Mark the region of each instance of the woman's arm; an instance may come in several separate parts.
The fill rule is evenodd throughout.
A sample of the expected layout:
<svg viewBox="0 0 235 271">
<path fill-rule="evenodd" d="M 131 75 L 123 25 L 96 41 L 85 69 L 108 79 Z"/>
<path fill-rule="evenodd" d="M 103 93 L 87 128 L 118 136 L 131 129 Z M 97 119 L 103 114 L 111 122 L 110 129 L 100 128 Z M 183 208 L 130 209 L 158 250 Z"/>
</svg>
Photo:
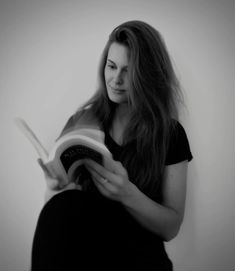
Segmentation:
<svg viewBox="0 0 235 271">
<path fill-rule="evenodd" d="M 165 176 L 163 184 L 163 201 L 162 206 L 149 198 L 138 189 L 137 187 L 133 188 L 133 192 L 131 196 L 124 198 L 123 204 L 132 215 L 146 228 L 162 237 L 165 241 L 169 241 L 174 238 L 177 234 L 180 228 L 184 215 L 185 204 L 186 188 L 186 182 L 188 162 L 186 161 L 180 163 L 168 166 L 166 166 L 165 172 Z"/>
<path fill-rule="evenodd" d="M 127 210 L 138 222 L 149 230 L 161 236 L 163 240 L 168 241 L 174 238 L 178 232 L 183 219 L 185 206 L 186 182 L 188 162 L 186 161 L 174 165 L 166 166 L 163 189 L 163 201 L 161 205 L 152 200 L 139 190 L 133 183 L 129 181 L 127 173 L 121 163 L 115 161 L 113 165 L 108 170 L 91 160 L 86 160 L 86 164 L 92 175 L 95 183 L 102 194 L 111 199 L 120 201 L 125 206 Z"/>
</svg>

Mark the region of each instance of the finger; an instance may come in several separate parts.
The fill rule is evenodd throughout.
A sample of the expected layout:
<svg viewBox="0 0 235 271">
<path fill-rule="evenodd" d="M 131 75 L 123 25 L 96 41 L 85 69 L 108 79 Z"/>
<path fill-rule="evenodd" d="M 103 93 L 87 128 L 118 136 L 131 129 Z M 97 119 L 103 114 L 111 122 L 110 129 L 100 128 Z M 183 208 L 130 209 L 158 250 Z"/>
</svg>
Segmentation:
<svg viewBox="0 0 235 271">
<path fill-rule="evenodd" d="M 49 178 L 51 177 L 46 177 L 46 183 L 48 187 L 49 188 L 53 190 L 61 190 L 62 188 L 58 180 L 57 179 Z"/>
<path fill-rule="evenodd" d="M 126 169 L 125 169 L 120 161 L 117 161 L 109 159 L 106 163 L 107 167 L 111 169 L 110 171 L 116 174 L 121 175 L 125 175 L 123 176 L 127 175 L 127 173 Z"/>
<path fill-rule="evenodd" d="M 120 161 L 116 161 L 112 159 L 109 159 L 105 161 L 104 166 L 102 166 L 94 161 L 90 159 L 85 159 L 84 162 L 91 166 L 95 166 L 94 167 L 100 174 L 105 175 L 105 169 L 107 173 L 117 175 L 127 176 L 128 175 L 126 169 L 125 169 Z M 110 174 L 110 177 L 109 178 L 112 176 Z"/>
<path fill-rule="evenodd" d="M 78 184 L 73 183 L 69 183 L 69 184 L 65 186 L 64 190 L 74 190 L 72 189 L 78 190 L 82 190 L 82 186 Z"/>
<path fill-rule="evenodd" d="M 42 169 L 45 175 L 46 182 L 48 187 L 53 190 L 58 190 L 62 189 L 63 186 L 58 178 L 54 178 L 50 173 L 45 165 L 41 159 L 37 159 L 38 163 Z"/>
<path fill-rule="evenodd" d="M 114 174 L 99 164 L 94 161 L 89 159 L 85 159 L 84 161 L 84 165 L 86 166 L 89 171 L 92 170 L 102 177 L 108 180 L 113 183 L 117 182 L 116 181 L 116 177 L 115 174 Z"/>
<path fill-rule="evenodd" d="M 94 182 L 97 187 L 102 193 L 103 194 L 110 197 L 110 195 L 115 194 L 117 193 L 117 189 L 113 183 L 109 180 L 100 175 L 95 171 L 92 169 L 90 169 L 90 172 L 92 176 Z"/>
<path fill-rule="evenodd" d="M 90 168 L 94 170 L 99 174 L 101 175 L 101 176 L 105 174 L 105 171 L 107 171 L 105 168 L 96 162 L 90 159 L 84 159 L 84 164 L 86 167 L 87 165 L 89 169 Z"/>
<path fill-rule="evenodd" d="M 107 179 L 102 176 L 96 171 L 93 169 L 89 167 L 88 168 L 88 169 L 90 172 L 93 178 L 96 181 L 102 185 L 105 185 L 107 183 Z"/>
<path fill-rule="evenodd" d="M 119 161 L 114 160 L 109 158 L 110 159 L 104 159 L 104 164 L 105 168 L 114 173 L 116 173 L 122 175 L 126 174 L 126 171 L 121 162 Z"/>
<path fill-rule="evenodd" d="M 53 170 L 51 168 L 50 171 L 46 165 L 45 165 L 41 159 L 36 160 L 38 161 L 38 163 L 44 172 L 44 173 L 48 178 L 56 180 L 61 186 L 62 187 L 64 187 L 66 185 L 62 179 L 63 178 L 61 178 L 55 174 Z"/>
<path fill-rule="evenodd" d="M 127 171 L 124 167 L 120 161 L 113 161 L 116 163 L 113 163 L 115 170 L 113 171 L 121 175 L 125 175 L 123 176 L 127 175 Z"/>
<path fill-rule="evenodd" d="M 110 192 L 101 184 L 95 179 L 93 180 L 95 185 L 97 188 L 104 196 L 109 197 L 110 197 Z"/>
<path fill-rule="evenodd" d="M 40 158 L 36 161 L 38 161 L 38 163 L 46 175 L 52 177 L 48 169 Z"/>
</svg>

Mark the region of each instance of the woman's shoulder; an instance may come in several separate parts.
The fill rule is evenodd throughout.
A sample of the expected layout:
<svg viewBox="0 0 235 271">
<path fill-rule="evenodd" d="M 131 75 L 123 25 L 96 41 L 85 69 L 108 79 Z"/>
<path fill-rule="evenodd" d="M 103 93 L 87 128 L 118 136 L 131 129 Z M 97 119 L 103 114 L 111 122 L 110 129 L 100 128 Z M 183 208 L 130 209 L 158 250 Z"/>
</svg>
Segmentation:
<svg viewBox="0 0 235 271">
<path fill-rule="evenodd" d="M 63 135 L 69 132 L 80 128 L 85 128 L 83 127 L 89 128 L 100 129 L 100 126 L 98 120 L 91 109 L 91 107 L 86 107 L 78 110 L 71 116 L 70 116 L 63 129 L 61 135 Z"/>
<path fill-rule="evenodd" d="M 99 123 L 97 118 L 94 114 L 91 105 L 90 107 L 86 107 L 77 111 L 74 115 L 73 117 L 73 121 L 75 126 L 87 126 L 85 125 L 99 127 Z"/>
<path fill-rule="evenodd" d="M 178 136 L 180 134 L 186 134 L 186 133 L 185 129 L 183 125 L 179 120 L 175 119 L 172 118 L 170 121 L 170 126 L 169 133 L 170 131 L 170 136 Z"/>
</svg>

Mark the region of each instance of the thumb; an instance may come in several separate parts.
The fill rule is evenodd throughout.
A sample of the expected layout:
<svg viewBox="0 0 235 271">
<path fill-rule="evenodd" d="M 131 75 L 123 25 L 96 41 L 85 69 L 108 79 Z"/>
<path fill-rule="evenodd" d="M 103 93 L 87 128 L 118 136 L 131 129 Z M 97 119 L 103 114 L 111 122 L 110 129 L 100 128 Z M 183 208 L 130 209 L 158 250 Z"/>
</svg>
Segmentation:
<svg viewBox="0 0 235 271">
<path fill-rule="evenodd" d="M 119 174 L 124 175 L 126 174 L 126 170 L 125 169 L 120 161 L 116 161 L 113 159 L 108 158 L 104 159 L 104 167 L 110 171 L 114 173 L 115 173 Z"/>
<path fill-rule="evenodd" d="M 116 161 L 109 157 L 106 157 L 104 156 L 103 164 L 106 169 L 112 172 L 115 172 L 116 170 Z"/>
<path fill-rule="evenodd" d="M 74 183 L 70 183 L 64 187 L 64 190 L 74 190 L 72 189 L 82 190 L 82 186 L 78 184 Z"/>
<path fill-rule="evenodd" d="M 44 173 L 46 181 L 48 187 L 53 190 L 57 190 L 61 189 L 61 185 L 58 179 L 51 176 L 51 175 L 49 171 L 46 166 L 40 158 L 37 161 Z"/>
<path fill-rule="evenodd" d="M 48 169 L 43 162 L 42 159 L 38 158 L 40 159 L 37 159 L 37 161 L 43 171 L 46 176 L 51 177 L 52 177 Z"/>
</svg>

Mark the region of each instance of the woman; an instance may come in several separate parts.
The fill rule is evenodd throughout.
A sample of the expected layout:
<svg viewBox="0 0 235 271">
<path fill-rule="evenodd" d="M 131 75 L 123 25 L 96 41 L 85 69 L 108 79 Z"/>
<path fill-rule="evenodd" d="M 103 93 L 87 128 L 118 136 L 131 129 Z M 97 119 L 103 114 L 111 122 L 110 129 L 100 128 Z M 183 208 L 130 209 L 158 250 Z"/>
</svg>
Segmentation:
<svg viewBox="0 0 235 271">
<path fill-rule="evenodd" d="M 72 128 L 76 129 L 77 124 L 82 113 L 87 112 L 95 117 L 98 121 L 105 134 L 105 143 L 113 155 L 114 160 L 106 168 L 88 159 L 84 162 L 91 176 L 96 189 L 93 193 L 81 191 L 74 183 L 60 190 L 56 190 L 57 181 L 48 176 L 45 167 L 41 164 L 46 174 L 48 185 L 48 201 L 41 212 L 34 238 L 32 256 L 32 270 L 90 270 L 94 268 L 105 270 L 119 270 L 123 269 L 138 270 L 172 270 L 172 262 L 168 257 L 164 247 L 164 241 L 169 241 L 177 235 L 184 216 L 187 171 L 188 163 L 192 158 L 188 141 L 184 129 L 177 120 L 177 103 L 180 96 L 180 89 L 166 48 L 159 32 L 145 22 L 137 21 L 130 21 L 122 24 L 113 30 L 103 52 L 99 69 L 99 86 L 93 97 L 75 114 L 71 117 L 64 129 L 63 133 Z"/>
</svg>

